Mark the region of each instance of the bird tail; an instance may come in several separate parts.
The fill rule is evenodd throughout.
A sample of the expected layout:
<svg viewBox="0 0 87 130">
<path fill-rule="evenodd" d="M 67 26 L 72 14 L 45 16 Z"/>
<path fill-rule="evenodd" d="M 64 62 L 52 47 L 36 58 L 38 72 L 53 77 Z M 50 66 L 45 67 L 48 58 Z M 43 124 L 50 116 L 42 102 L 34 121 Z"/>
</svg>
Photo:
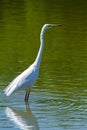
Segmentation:
<svg viewBox="0 0 87 130">
<path fill-rule="evenodd" d="M 10 96 L 12 93 L 11 89 L 12 89 L 10 85 L 8 86 L 4 89 L 4 92 L 6 96 Z"/>
<path fill-rule="evenodd" d="M 16 84 L 15 81 L 11 82 L 4 90 L 4 92 L 6 96 L 10 96 L 14 91 L 16 91 L 17 82 Z"/>
</svg>

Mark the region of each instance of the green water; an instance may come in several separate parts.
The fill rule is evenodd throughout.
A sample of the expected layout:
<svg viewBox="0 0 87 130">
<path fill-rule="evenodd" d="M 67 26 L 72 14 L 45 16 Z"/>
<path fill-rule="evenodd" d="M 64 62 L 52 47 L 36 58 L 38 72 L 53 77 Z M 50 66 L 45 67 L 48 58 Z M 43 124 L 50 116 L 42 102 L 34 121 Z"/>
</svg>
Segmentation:
<svg viewBox="0 0 87 130">
<path fill-rule="evenodd" d="M 41 0 L 37 1 L 33 0 L 32 1 L 26 0 L 4 0 L 0 2 L 0 129 L 3 130 L 62 130 L 66 129 L 67 130 L 87 130 L 87 1 L 83 0 L 84 1 L 62 0 Z M 40 43 L 39 36 L 41 28 L 45 23 L 58 23 L 63 25 L 58 28 L 53 28 L 46 31 L 45 36 L 45 45 L 42 59 L 40 69 L 39 77 L 36 83 L 32 89 L 30 96 L 30 102 L 26 109 L 26 106 L 24 103 L 24 98 L 25 92 L 21 91 L 16 93 L 10 97 L 6 97 L 3 92 L 3 90 L 14 78 L 28 67 L 33 62 L 36 57 L 39 47 Z"/>
</svg>

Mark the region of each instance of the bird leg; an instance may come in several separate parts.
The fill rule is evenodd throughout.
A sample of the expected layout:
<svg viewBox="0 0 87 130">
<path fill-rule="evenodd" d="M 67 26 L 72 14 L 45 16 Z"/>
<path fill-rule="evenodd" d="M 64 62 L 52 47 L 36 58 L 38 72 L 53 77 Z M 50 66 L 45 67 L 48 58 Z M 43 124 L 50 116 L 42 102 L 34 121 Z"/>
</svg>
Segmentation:
<svg viewBox="0 0 87 130">
<path fill-rule="evenodd" d="M 25 102 L 27 103 L 29 98 L 30 92 L 31 91 L 26 91 L 25 98 Z"/>
</svg>

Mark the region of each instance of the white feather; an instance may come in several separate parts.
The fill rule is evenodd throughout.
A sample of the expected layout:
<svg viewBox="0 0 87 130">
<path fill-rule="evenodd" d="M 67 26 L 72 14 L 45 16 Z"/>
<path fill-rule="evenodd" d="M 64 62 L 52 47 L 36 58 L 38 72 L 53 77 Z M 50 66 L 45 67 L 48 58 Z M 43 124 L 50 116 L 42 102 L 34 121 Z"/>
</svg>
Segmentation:
<svg viewBox="0 0 87 130">
<path fill-rule="evenodd" d="M 21 74 L 18 76 L 9 84 L 5 90 L 5 94 L 8 96 L 9 96 L 14 92 L 18 90 L 24 89 L 28 90 L 31 89 L 32 86 L 35 82 L 38 76 L 38 73 L 41 60 L 43 50 L 44 44 L 44 34 L 46 30 L 47 29 L 53 27 L 58 26 L 58 24 L 45 24 L 42 28 L 41 32 L 40 37 L 41 44 L 36 58 L 35 62 L 27 69 Z M 29 97 L 28 95 L 27 99 Z"/>
<path fill-rule="evenodd" d="M 9 84 L 5 90 L 4 90 L 6 95 L 9 96 L 14 92 L 21 89 L 30 89 L 36 80 L 38 75 L 38 70 L 37 66 L 34 65 L 36 64 L 32 64 L 31 66 L 18 76 Z"/>
</svg>

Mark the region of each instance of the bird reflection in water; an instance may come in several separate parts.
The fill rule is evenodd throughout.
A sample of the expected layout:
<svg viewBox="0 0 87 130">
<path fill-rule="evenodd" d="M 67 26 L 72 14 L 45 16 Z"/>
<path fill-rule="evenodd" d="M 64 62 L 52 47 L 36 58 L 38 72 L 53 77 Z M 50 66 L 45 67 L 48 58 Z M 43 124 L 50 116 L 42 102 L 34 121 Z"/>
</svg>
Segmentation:
<svg viewBox="0 0 87 130">
<path fill-rule="evenodd" d="M 16 126 L 20 128 L 22 130 L 39 130 L 39 126 L 37 120 L 32 113 L 30 109 L 28 103 L 26 106 L 26 111 L 22 110 L 17 110 L 7 107 L 5 109 L 6 114 L 9 119 L 15 124 L 16 124 Z"/>
</svg>

